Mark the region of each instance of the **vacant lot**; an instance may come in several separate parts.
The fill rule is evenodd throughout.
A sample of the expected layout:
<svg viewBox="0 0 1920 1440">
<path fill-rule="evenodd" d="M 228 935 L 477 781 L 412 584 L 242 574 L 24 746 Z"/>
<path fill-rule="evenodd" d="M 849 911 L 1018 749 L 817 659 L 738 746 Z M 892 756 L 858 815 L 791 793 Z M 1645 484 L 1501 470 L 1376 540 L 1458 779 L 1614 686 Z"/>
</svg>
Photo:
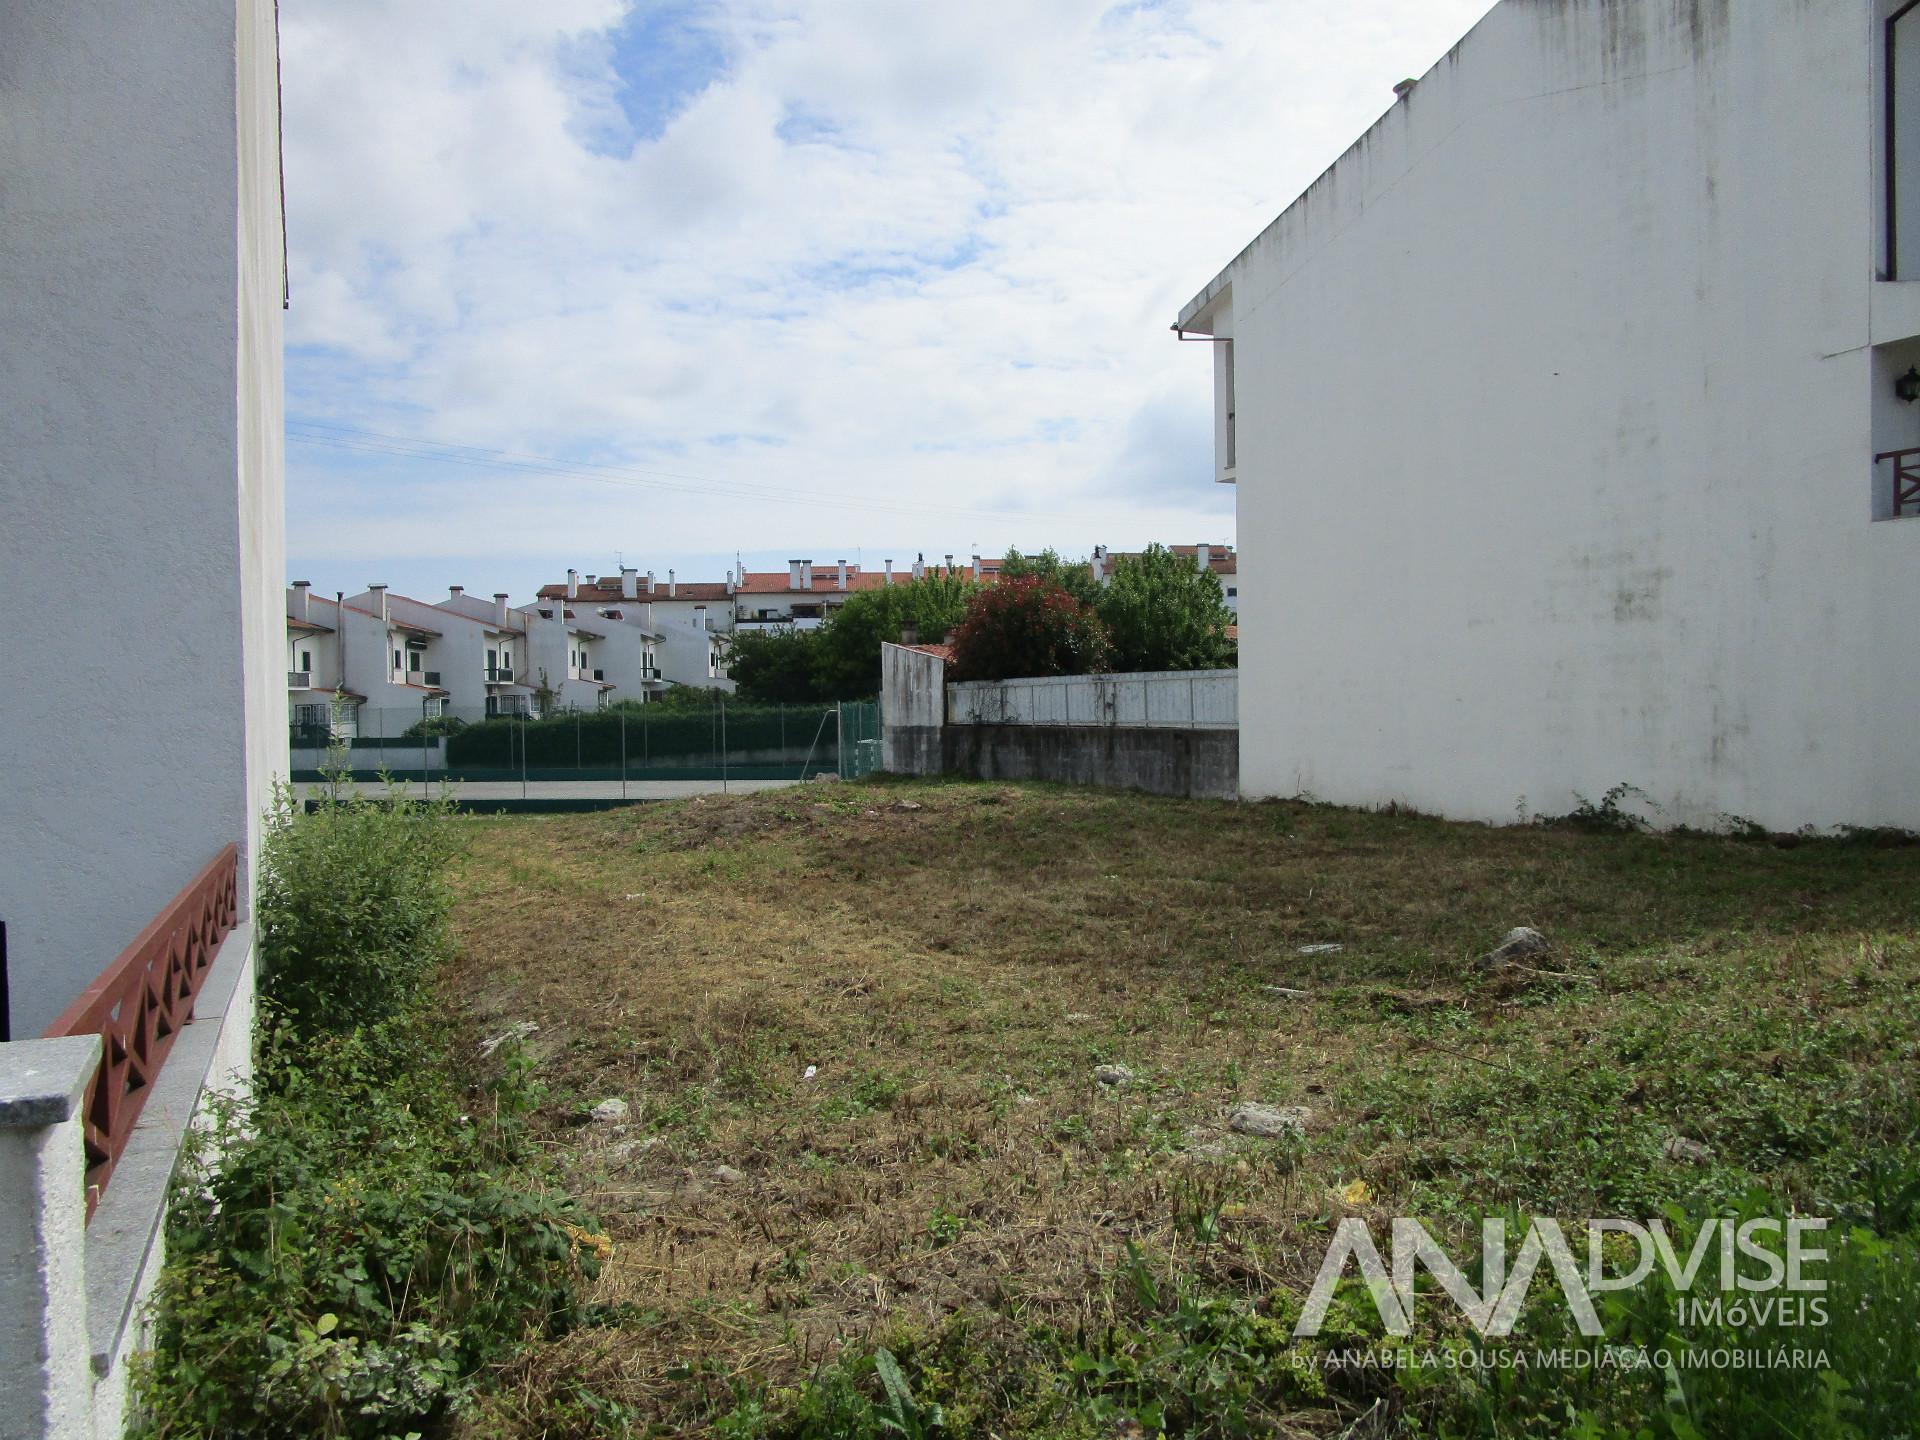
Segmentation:
<svg viewBox="0 0 1920 1440">
<path fill-rule="evenodd" d="M 509 1374 L 475 1433 L 804 1435 L 1531 1434 L 1589 1425 L 1588 1434 L 1877 1434 L 1914 1399 L 1915 1322 L 1887 1308 L 1912 1275 L 1920 1050 L 1920 849 L 1869 841 L 1802 843 L 1478 827 L 1296 804 L 1231 805 L 1004 785 L 874 783 L 685 801 L 581 817 L 472 821 L 457 913 L 466 950 L 448 986 L 480 1031 L 537 1022 L 527 1045 L 556 1159 L 612 1240 L 589 1323 L 539 1345 Z M 1687 1217 L 1800 1209 L 1872 1225 L 1892 1242 L 1873 1286 L 1827 1334 L 1831 1377 L 1474 1378 L 1418 1365 L 1394 1374 L 1302 1370 L 1290 1326 L 1342 1214 L 1425 1216 L 1438 1234 L 1475 1234 L 1482 1211 L 1645 1218 L 1670 1205 Z M 1303 1138 L 1242 1136 L 1225 1123 L 1238 1101 L 1308 1107 Z M 1521 924 L 1544 932 L 1553 950 L 1491 973 L 1473 962 Z M 1455 1348 L 1473 1343 L 1443 1300 L 1421 1307 L 1422 1335 Z M 1335 1312 L 1355 1338 L 1381 1333 L 1363 1296 Z M 909 1397 L 889 1390 L 872 1357 L 898 1355 Z M 611 1123 L 588 1114 L 608 1098 L 629 1107 Z"/>
</svg>

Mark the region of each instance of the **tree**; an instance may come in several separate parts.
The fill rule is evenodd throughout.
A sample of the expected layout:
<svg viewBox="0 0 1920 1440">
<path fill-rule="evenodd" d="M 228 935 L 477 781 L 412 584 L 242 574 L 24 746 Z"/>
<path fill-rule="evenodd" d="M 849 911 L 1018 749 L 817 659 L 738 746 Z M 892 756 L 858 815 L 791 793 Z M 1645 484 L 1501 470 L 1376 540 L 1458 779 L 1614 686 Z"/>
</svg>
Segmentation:
<svg viewBox="0 0 1920 1440">
<path fill-rule="evenodd" d="M 802 631 L 788 627 L 774 629 L 735 631 L 730 641 L 727 663 L 739 695 L 745 701 L 768 703 L 809 704 L 838 697 L 818 693 L 816 679 L 820 631 Z"/>
<path fill-rule="evenodd" d="M 999 574 L 1002 580 L 1034 576 L 1055 581 L 1084 606 L 1096 608 L 1103 587 L 1094 577 L 1090 561 L 1066 562 L 1050 547 L 1036 555 L 1026 556 L 1016 549 L 1010 549 L 1003 560 Z"/>
<path fill-rule="evenodd" d="M 815 683 L 823 699 L 864 699 L 878 694 L 881 681 L 881 644 L 899 642 L 903 632 L 910 624 L 923 642 L 937 643 L 961 621 L 978 586 L 956 574 L 927 574 L 920 579 L 856 592 L 830 614 L 815 651 Z"/>
<path fill-rule="evenodd" d="M 1093 612 L 1067 592 L 1057 579 L 1027 575 L 1001 581 L 977 594 L 969 606 L 954 641 L 953 679 L 982 680 L 1091 673 L 1107 668 L 1108 643 L 1104 626 Z"/>
<path fill-rule="evenodd" d="M 1222 586 L 1216 573 L 1155 543 L 1139 555 L 1118 559 L 1096 605 L 1111 640 L 1113 669 L 1128 672 L 1219 668 L 1229 663 L 1235 647 L 1226 634 L 1235 617 L 1225 605 Z"/>
</svg>

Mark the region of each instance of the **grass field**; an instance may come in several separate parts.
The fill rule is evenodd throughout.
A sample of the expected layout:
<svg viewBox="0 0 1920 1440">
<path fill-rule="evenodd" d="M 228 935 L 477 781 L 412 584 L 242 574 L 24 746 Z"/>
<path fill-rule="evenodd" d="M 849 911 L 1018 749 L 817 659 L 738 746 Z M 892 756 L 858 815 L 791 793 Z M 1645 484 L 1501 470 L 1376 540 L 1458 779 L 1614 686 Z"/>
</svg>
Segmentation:
<svg viewBox="0 0 1920 1440">
<path fill-rule="evenodd" d="M 1920 1197 L 1915 1076 L 1920 1073 L 1920 847 L 1490 828 L 1292 803 L 1232 805 L 1026 786 L 876 783 L 692 800 L 585 816 L 467 821 L 457 915 L 464 951 L 447 984 L 477 1034 L 525 1020 L 545 1142 L 612 1242 L 589 1323 L 528 1350 L 470 1434 L 916 1435 L 1899 1434 L 1920 1402 L 1913 1230 Z M 1483 1212 L 1645 1217 L 1802 1211 L 1873 1227 L 1843 1259 L 1867 1277 L 1827 1330 L 1825 1371 L 1769 1376 L 1479 1376 L 1427 1363 L 1392 1372 L 1303 1369 L 1290 1326 L 1340 1216 L 1421 1216 L 1441 1236 L 1476 1235 Z M 1237 1101 L 1309 1107 L 1304 1138 L 1249 1138 L 1224 1123 Z M 1554 948 L 1520 968 L 1482 974 L 1473 961 L 1519 924 L 1540 929 Z M 1474 1344 L 1444 1301 L 1421 1305 L 1421 1337 L 1457 1352 Z M 1380 1334 L 1362 1295 L 1335 1308 L 1349 1338 Z M 1528 1310 L 1527 1333 L 1556 1336 L 1557 1304 Z M 1627 1332 L 1671 1323 L 1666 1312 L 1616 1316 Z M 618 1124 L 588 1116 L 606 1098 L 629 1104 Z"/>
</svg>

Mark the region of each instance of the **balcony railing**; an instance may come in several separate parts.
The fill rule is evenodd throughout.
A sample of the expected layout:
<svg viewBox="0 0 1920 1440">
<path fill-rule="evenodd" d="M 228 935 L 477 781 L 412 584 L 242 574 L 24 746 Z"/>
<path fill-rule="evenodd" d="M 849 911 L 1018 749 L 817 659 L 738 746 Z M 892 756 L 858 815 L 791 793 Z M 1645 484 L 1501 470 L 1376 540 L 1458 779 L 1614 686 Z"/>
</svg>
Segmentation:
<svg viewBox="0 0 1920 1440">
<path fill-rule="evenodd" d="M 236 921 L 238 888 L 237 846 L 229 843 L 50 1026 L 46 1037 L 100 1034 L 104 1045 L 103 1058 L 87 1091 L 83 1120 L 88 1214 L 90 1218 L 179 1033 L 191 1018 L 194 1002 L 220 945 Z"/>
<path fill-rule="evenodd" d="M 1910 506 L 1916 514 L 1920 514 L 1920 447 L 1876 454 L 1875 462 L 1893 461 L 1892 515 L 1896 518 L 1905 515 Z"/>
<path fill-rule="evenodd" d="M 304 670 L 289 670 L 287 680 L 288 689 L 303 690 L 311 688 L 311 672 Z"/>
<path fill-rule="evenodd" d="M 514 670 L 509 666 L 487 666 L 486 671 L 486 679 L 488 683 L 512 683 L 514 679 Z"/>
</svg>

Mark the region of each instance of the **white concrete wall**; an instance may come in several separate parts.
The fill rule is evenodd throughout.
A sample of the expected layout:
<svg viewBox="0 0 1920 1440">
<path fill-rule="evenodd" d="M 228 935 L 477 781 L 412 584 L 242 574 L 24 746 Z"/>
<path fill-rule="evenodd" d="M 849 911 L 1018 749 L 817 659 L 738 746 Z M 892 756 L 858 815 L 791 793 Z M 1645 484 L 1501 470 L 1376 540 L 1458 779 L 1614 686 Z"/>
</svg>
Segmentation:
<svg viewBox="0 0 1920 1440">
<path fill-rule="evenodd" d="M 946 686 L 946 723 L 954 725 L 983 724 L 1024 724 L 1054 726 L 1125 726 L 1155 728 L 1231 728 L 1238 723 L 1237 672 L 1230 670 L 1114 674 L 957 683 Z"/>
<path fill-rule="evenodd" d="M 724 673 L 724 651 L 716 656 L 716 635 L 720 632 L 680 621 L 666 621 L 659 624 L 660 641 L 655 648 L 663 678 L 676 684 L 734 692 L 736 683 Z M 716 658 L 722 673 L 714 674 Z"/>
<path fill-rule="evenodd" d="M 228 840 L 241 840 L 246 903 L 266 786 L 286 766 L 282 558 L 280 209 L 271 3 L 256 0 L 132 0 L 113 6 L 10 0 L 0 20 L 0 405 L 0 609 L 19 618 L 58 604 L 64 626 L 87 637 L 76 654 L 55 640 L 62 627 L 12 626 L 0 710 L 11 762 L 0 796 L 0 921 L 7 925 L 14 1033 L 35 1035 Z"/>
<path fill-rule="evenodd" d="M 1880 394 L 1889 379 L 1869 345 L 1920 335 L 1915 284 L 1877 284 L 1873 5 L 1782 0 L 1575 0 L 1553 5 L 1506 0 L 1184 311 L 1182 323 L 1234 334 L 1240 540 L 1259 561 L 1244 568 L 1242 787 L 1251 796 L 1300 793 L 1492 820 L 1559 810 L 1625 780 L 1652 794 L 1666 822 L 1710 823 L 1725 811 L 1777 829 L 1842 822 L 1920 827 L 1920 767 L 1908 743 L 1920 699 L 1920 523 L 1873 520 L 1875 427 L 1920 437 L 1920 413 Z"/>
</svg>

